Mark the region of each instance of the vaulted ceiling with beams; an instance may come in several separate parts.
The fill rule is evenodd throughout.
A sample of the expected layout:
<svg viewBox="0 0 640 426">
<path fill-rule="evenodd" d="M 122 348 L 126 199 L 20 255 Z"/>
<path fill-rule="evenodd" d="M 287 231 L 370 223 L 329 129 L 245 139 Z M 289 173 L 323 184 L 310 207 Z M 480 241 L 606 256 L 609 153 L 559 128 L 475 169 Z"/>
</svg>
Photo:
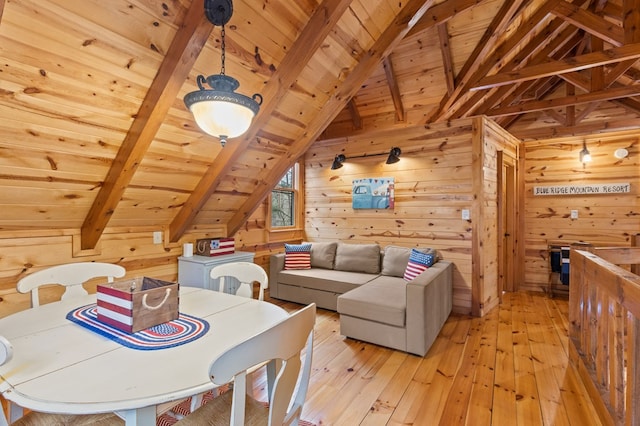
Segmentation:
<svg viewBox="0 0 640 426">
<path fill-rule="evenodd" d="M 423 125 L 485 114 L 524 141 L 573 134 L 585 134 L 640 127 L 640 66 L 640 0 L 295 0 L 235 0 L 233 16 L 226 28 L 226 72 L 240 81 L 240 94 L 260 93 L 265 100 L 249 131 L 221 147 L 218 140 L 201 132 L 181 99 L 196 88 L 196 76 L 216 74 L 220 71 L 220 30 L 204 18 L 203 0 L 0 0 L 0 229 L 80 228 L 83 249 L 94 247 L 106 227 L 163 226 L 173 242 L 190 229 L 225 224 L 230 235 L 240 228 L 283 174 L 316 141 L 402 126 Z"/>
</svg>

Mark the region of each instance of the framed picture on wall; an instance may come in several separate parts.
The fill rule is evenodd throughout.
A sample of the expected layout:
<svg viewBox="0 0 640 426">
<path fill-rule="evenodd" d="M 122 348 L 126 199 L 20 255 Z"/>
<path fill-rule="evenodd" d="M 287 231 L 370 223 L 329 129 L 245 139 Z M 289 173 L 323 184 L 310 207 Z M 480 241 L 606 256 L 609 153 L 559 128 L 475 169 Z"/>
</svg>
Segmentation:
<svg viewBox="0 0 640 426">
<path fill-rule="evenodd" d="M 353 180 L 352 193 L 352 209 L 394 209 L 394 178 L 382 177 L 384 178 L 369 178 Z"/>
</svg>

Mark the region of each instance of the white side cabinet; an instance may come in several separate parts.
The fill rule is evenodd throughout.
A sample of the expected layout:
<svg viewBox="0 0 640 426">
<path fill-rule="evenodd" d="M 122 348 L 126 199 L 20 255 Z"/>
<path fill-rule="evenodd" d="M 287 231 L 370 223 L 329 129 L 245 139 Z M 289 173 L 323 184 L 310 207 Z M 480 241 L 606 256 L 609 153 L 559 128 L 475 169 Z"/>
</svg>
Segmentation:
<svg viewBox="0 0 640 426">
<path fill-rule="evenodd" d="M 181 286 L 205 288 L 218 291 L 218 280 L 212 280 L 210 277 L 210 272 L 213 267 L 223 264 L 233 262 L 253 262 L 255 253 L 236 251 L 235 253 L 224 255 L 208 257 L 195 255 L 191 257 L 180 256 L 178 259 L 178 281 Z M 225 282 L 225 292 L 235 292 L 235 287 L 237 287 L 237 281 L 234 283 L 228 278 Z"/>
</svg>

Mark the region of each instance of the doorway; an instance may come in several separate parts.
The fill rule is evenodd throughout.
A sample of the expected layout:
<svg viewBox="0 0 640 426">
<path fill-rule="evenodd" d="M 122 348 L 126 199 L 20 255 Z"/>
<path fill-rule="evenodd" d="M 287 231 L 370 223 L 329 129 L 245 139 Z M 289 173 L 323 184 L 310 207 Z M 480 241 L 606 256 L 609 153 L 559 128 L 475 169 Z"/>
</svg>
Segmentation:
<svg viewBox="0 0 640 426">
<path fill-rule="evenodd" d="M 513 292 L 517 290 L 515 260 L 517 255 L 516 251 L 516 247 L 518 239 L 517 231 L 517 187 L 516 182 L 517 176 L 516 159 L 503 151 L 498 151 L 498 239 L 498 293 L 501 302 L 503 292 Z"/>
</svg>

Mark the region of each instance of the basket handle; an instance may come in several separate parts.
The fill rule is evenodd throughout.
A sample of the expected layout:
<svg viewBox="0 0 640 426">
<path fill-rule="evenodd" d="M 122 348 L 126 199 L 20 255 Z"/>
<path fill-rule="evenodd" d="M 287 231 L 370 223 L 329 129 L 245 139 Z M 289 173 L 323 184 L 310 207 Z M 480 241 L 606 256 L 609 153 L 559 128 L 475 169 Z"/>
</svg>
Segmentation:
<svg viewBox="0 0 640 426">
<path fill-rule="evenodd" d="M 171 292 L 171 288 L 167 288 L 165 292 L 165 295 L 163 300 L 157 305 L 152 307 L 147 304 L 147 298 L 148 294 L 144 294 L 142 300 L 142 306 L 149 310 L 154 310 L 158 309 L 163 306 L 163 304 L 167 301 L 169 296 Z"/>
</svg>

